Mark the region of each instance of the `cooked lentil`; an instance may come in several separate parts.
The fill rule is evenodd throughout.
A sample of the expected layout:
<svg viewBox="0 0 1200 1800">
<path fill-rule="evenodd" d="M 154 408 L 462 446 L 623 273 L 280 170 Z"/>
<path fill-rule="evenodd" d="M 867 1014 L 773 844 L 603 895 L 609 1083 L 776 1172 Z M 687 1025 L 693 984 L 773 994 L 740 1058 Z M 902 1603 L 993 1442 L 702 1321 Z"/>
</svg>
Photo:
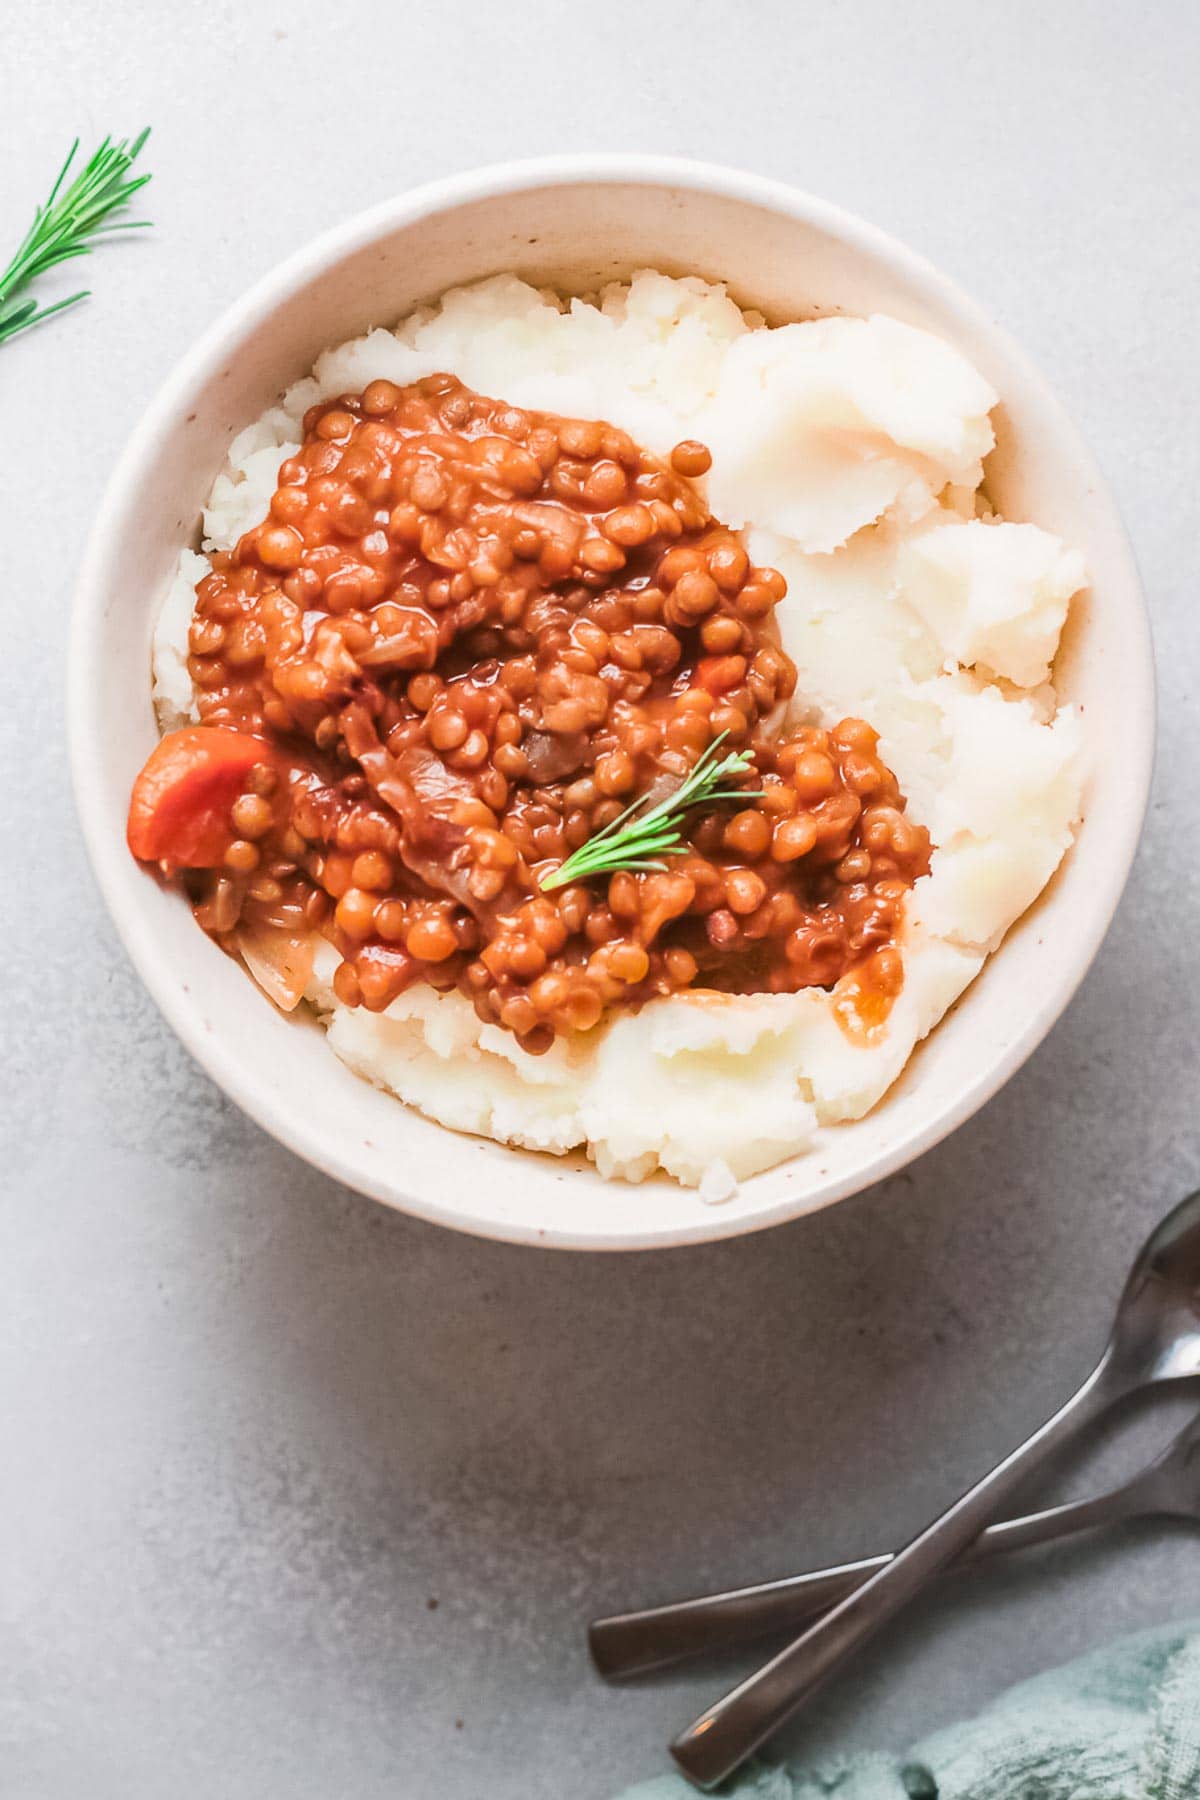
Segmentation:
<svg viewBox="0 0 1200 1800">
<path fill-rule="evenodd" d="M 282 465 L 268 515 L 198 584 L 188 657 L 202 725 L 164 739 L 134 788 L 130 847 L 187 888 L 200 924 L 233 952 L 242 933 L 325 934 L 342 957 L 333 985 L 344 1003 L 381 1010 L 414 981 L 465 992 L 482 1018 L 511 1030 L 530 1052 L 547 1049 L 556 1033 L 591 1028 L 607 1010 L 694 986 L 744 993 L 832 986 L 851 970 L 876 1023 L 903 981 L 896 941 L 906 891 L 928 867 L 929 835 L 915 823 L 865 721 L 779 732 L 780 710 L 796 689 L 796 669 L 779 645 L 771 616 L 786 587 L 777 570 L 752 566 L 738 538 L 710 516 L 695 483 L 712 460 L 703 444 L 682 442 L 665 464 L 614 427 L 515 408 L 440 374 L 402 390 L 384 379 L 309 412 L 300 451 Z M 686 850 L 665 868 L 542 893 L 538 883 L 639 794 L 666 795 L 720 733 L 755 757 L 744 807 L 728 803 L 687 816 Z"/>
</svg>

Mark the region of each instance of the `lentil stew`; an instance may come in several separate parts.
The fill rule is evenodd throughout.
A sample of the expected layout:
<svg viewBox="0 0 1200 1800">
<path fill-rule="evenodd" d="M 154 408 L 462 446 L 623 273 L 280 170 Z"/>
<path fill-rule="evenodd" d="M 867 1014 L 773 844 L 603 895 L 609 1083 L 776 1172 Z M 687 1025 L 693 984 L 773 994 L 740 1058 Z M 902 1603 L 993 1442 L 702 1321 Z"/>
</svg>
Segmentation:
<svg viewBox="0 0 1200 1800">
<path fill-rule="evenodd" d="M 403 389 L 383 380 L 309 411 L 299 452 L 282 464 L 268 516 L 199 582 L 188 643 L 200 723 L 164 736 L 134 784 L 127 835 L 132 853 L 186 889 L 199 923 L 287 1009 L 302 997 L 318 932 L 340 953 L 333 987 L 343 1003 L 381 1010 L 415 981 L 467 994 L 482 1019 L 508 1029 L 535 1054 L 561 1033 L 592 1028 L 609 1009 L 694 987 L 743 994 L 832 987 L 849 974 L 846 1028 L 866 1031 L 883 1018 L 904 977 L 897 938 L 907 890 L 929 866 L 929 835 L 912 820 L 868 722 L 781 729 L 798 673 L 780 646 L 772 614 L 786 588 L 777 570 L 753 566 L 737 536 L 710 516 L 696 484 L 711 461 L 703 444 L 679 443 L 666 464 L 610 425 L 517 409 L 440 374 Z M 672 793 L 714 742 L 751 754 L 743 796 L 685 814 L 681 850 L 658 868 L 541 890 L 566 858 L 643 795 L 650 805 Z"/>
</svg>

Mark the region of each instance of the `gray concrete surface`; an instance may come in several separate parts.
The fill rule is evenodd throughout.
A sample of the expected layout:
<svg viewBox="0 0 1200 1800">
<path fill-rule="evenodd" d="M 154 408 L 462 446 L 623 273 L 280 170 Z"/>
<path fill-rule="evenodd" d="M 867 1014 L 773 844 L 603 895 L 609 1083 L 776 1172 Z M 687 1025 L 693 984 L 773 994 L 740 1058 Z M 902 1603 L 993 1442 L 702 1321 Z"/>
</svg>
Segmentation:
<svg viewBox="0 0 1200 1800">
<path fill-rule="evenodd" d="M 1148 1222 L 1200 1177 L 1194 1037 L 1197 998 L 1196 417 L 1200 15 L 1184 0 L 782 4 L 356 4 L 35 0 L 6 14 L 0 63 L 0 224 L 7 243 L 70 138 L 153 123 L 153 236 L 96 260 L 89 308 L 0 353 L 0 571 L 6 989 L 2 1077 L 0 1795 L 13 1800 L 601 1800 L 663 1765 L 665 1739 L 729 1673 L 718 1668 L 611 1693 L 589 1675 L 581 1630 L 591 1610 L 861 1552 L 904 1535 L 1037 1420 L 1091 1358 L 1126 1258 Z M 1146 841 L 1119 918 L 1081 994 L 1043 1049 L 983 1115 L 901 1177 L 810 1222 L 730 1245 L 631 1259 L 540 1254 L 459 1239 L 341 1191 L 265 1139 L 190 1065 L 129 971 L 83 861 L 65 775 L 60 685 L 69 585 L 102 480 L 137 414 L 183 347 L 252 278 L 319 228 L 405 184 L 502 155 L 598 145 L 689 152 L 754 167 L 830 195 L 910 240 L 989 302 L 1047 369 L 1097 449 L 1126 511 L 1146 577 L 1161 663 L 1162 751 Z M 901 1742 L 1116 1631 L 1198 1608 L 1200 1545 L 1187 1532 L 1150 1528 L 971 1579 L 889 1635 L 789 1741 L 808 1750 Z"/>
</svg>

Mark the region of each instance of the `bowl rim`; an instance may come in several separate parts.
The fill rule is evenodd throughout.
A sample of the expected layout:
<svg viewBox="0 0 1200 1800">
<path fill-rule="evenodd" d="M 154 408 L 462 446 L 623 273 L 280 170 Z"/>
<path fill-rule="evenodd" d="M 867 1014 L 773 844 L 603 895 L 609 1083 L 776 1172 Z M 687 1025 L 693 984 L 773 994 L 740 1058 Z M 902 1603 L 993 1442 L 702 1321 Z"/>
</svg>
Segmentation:
<svg viewBox="0 0 1200 1800">
<path fill-rule="evenodd" d="M 839 205 L 773 178 L 715 163 L 667 156 L 586 152 L 489 164 L 409 188 L 330 227 L 268 270 L 208 326 L 166 375 L 132 431 L 100 496 L 75 585 L 67 647 L 66 720 L 72 787 L 82 836 L 96 881 L 127 955 L 164 1017 L 194 1059 L 227 1095 L 276 1141 L 343 1185 L 422 1219 L 488 1239 L 547 1248 L 628 1251 L 682 1246 L 750 1234 L 820 1210 L 877 1184 L 941 1142 L 994 1096 L 1038 1046 L 1071 1001 L 1107 933 L 1140 841 L 1152 780 L 1156 732 L 1156 694 L 1150 623 L 1134 555 L 1116 501 L 1090 448 L 1051 387 L 1025 352 L 982 306 L 920 253 Z M 102 783 L 87 749 L 97 727 L 90 676 L 103 635 L 102 574 L 116 516 L 123 513 L 148 450 L 179 423 L 180 400 L 223 355 L 297 289 L 381 235 L 470 203 L 541 188 L 596 183 L 685 188 L 764 209 L 813 226 L 852 248 L 890 264 L 916 293 L 927 295 L 997 347 L 1033 390 L 1073 448 L 1081 472 L 1107 511 L 1118 580 L 1139 600 L 1140 653 L 1123 671 L 1132 703 L 1123 807 L 1085 925 L 1071 937 L 1058 982 L 1038 999 L 1003 1054 L 962 1089 L 951 1105 L 892 1140 L 866 1166 L 825 1184 L 820 1193 L 785 1193 L 749 1217 L 729 1217 L 719 1208 L 698 1206 L 694 1222 L 616 1234 L 529 1223 L 487 1222 L 446 1202 L 368 1179 L 302 1117 L 288 1117 L 267 1084 L 251 1079 L 187 994 L 163 978 L 163 968 L 133 924 L 120 884 L 127 847 L 100 824 Z"/>
</svg>

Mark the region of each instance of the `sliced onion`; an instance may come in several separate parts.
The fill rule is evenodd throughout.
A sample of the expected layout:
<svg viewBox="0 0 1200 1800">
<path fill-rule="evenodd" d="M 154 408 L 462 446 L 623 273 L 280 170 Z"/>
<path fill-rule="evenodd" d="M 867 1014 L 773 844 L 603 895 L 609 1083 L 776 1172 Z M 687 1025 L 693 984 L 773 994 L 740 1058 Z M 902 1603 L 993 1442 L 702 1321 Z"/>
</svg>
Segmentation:
<svg viewBox="0 0 1200 1800">
<path fill-rule="evenodd" d="M 240 927 L 237 939 L 239 951 L 254 979 L 278 1007 L 286 1013 L 294 1010 L 304 995 L 313 968 L 315 947 L 312 933 L 296 933 L 260 925 Z"/>
<path fill-rule="evenodd" d="M 342 714 L 344 739 L 376 795 L 395 812 L 401 823 L 400 854 L 407 868 L 434 890 L 445 893 L 480 917 L 480 902 L 471 894 L 466 856 L 466 831 L 447 816 L 456 801 L 474 798 L 474 787 L 467 778 L 448 768 L 431 749 L 413 744 L 394 757 L 379 743 L 374 724 L 362 706 L 353 702 Z"/>
<path fill-rule="evenodd" d="M 528 764 L 528 780 L 534 785 L 547 785 L 558 781 L 581 768 L 586 748 L 586 739 L 582 733 L 558 736 L 531 729 L 520 742 Z"/>
<path fill-rule="evenodd" d="M 662 771 L 654 779 L 641 797 L 641 810 L 643 814 L 649 811 L 674 795 L 683 783 L 684 776 L 668 771 Z"/>
<path fill-rule="evenodd" d="M 433 750 L 419 745 L 409 745 L 394 759 L 397 772 L 406 780 L 423 803 L 432 807 L 441 802 L 444 811 L 456 801 L 475 799 L 475 790 L 471 781 L 462 774 L 449 768 Z"/>
<path fill-rule="evenodd" d="M 367 649 L 358 653 L 358 662 L 365 667 L 392 669 L 431 669 L 435 664 L 438 648 L 438 631 L 436 623 L 423 609 L 392 606 L 392 630 L 381 633 Z"/>
</svg>

